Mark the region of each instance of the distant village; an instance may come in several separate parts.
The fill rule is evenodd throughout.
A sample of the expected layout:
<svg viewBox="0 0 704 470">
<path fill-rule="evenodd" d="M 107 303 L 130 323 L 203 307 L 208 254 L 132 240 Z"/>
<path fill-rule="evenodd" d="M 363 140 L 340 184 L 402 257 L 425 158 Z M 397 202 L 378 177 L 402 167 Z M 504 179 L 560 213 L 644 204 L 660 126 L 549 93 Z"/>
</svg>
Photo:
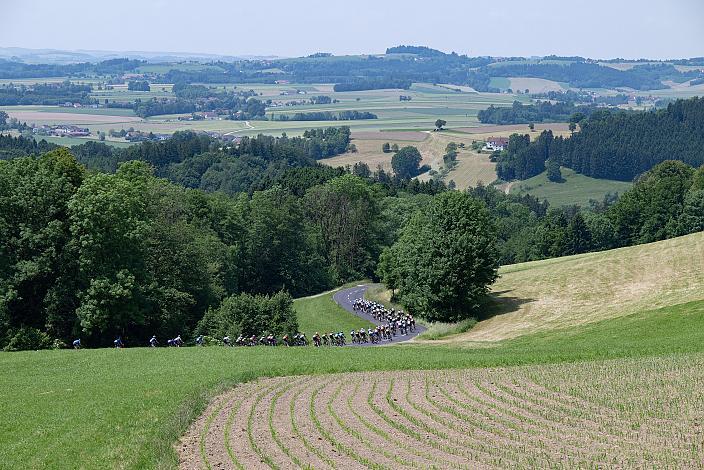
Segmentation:
<svg viewBox="0 0 704 470">
<path fill-rule="evenodd" d="M 92 135 L 90 129 L 72 125 L 41 125 L 32 127 L 32 133 L 39 137 L 44 136 L 67 137 L 88 137 Z M 135 130 L 131 128 L 129 130 L 111 131 L 109 136 L 116 139 L 125 139 L 126 141 L 134 143 L 148 141 L 163 141 L 171 138 L 173 134 L 146 132 Z M 213 131 L 201 131 L 196 133 L 207 135 L 212 138 L 231 143 L 237 143 L 241 140 L 240 136 Z"/>
<path fill-rule="evenodd" d="M 51 126 L 47 125 L 43 125 L 32 128 L 32 133 L 36 135 L 43 136 L 75 137 L 81 137 L 90 136 L 91 132 L 88 128 L 84 128 L 73 125 L 55 125 Z"/>
</svg>

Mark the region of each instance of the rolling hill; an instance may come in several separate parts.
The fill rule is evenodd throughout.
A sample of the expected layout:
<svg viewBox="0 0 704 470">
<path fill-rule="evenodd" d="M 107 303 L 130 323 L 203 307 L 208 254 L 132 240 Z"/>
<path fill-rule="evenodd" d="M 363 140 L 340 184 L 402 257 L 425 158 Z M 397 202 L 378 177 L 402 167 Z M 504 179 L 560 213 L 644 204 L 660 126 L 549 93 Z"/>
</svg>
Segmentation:
<svg viewBox="0 0 704 470">
<path fill-rule="evenodd" d="M 447 341 L 491 342 L 513 338 L 529 334 L 573 327 L 632 314 L 704 299 L 704 232 L 649 244 L 607 251 L 519 264 L 503 267 L 500 271 L 501 278 L 492 286 L 498 314 L 479 323 L 469 332 L 451 337 Z"/>
</svg>

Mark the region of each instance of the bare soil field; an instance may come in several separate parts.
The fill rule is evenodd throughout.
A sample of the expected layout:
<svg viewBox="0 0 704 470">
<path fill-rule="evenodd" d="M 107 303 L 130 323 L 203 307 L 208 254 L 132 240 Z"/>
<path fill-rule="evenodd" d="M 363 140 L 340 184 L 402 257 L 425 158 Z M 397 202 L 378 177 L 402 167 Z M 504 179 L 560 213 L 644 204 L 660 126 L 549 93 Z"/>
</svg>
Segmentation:
<svg viewBox="0 0 704 470">
<path fill-rule="evenodd" d="M 33 123 L 52 123 L 75 124 L 98 124 L 121 123 L 138 122 L 143 120 L 135 116 L 122 116 L 78 113 L 56 112 L 32 111 L 20 111 L 8 110 L 7 113 L 11 118 L 15 118 L 22 122 Z"/>
<path fill-rule="evenodd" d="M 704 457 L 701 422 L 704 397 L 699 391 L 704 383 L 704 354 L 690 354 L 681 356 L 503 368 L 441 371 L 374 372 L 271 378 L 240 385 L 213 401 L 204 414 L 195 422 L 177 446 L 181 468 L 404 468 L 700 468 Z"/>
</svg>

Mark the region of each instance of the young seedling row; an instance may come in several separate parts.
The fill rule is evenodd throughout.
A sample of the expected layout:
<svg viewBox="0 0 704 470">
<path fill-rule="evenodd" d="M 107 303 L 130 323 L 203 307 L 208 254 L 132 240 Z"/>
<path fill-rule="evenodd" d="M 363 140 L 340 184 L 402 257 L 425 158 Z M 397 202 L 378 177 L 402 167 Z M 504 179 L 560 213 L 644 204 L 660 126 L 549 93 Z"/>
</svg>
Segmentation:
<svg viewBox="0 0 704 470">
<path fill-rule="evenodd" d="M 704 383 L 704 359 L 694 355 L 663 359 L 632 359 L 573 364 L 456 371 L 369 372 L 303 377 L 280 377 L 243 384 L 215 400 L 184 438 L 179 447 L 182 468 L 473 468 L 558 467 L 562 468 L 613 467 L 700 467 L 704 458 L 701 411 L 704 407 L 704 398 L 698 391 Z"/>
</svg>

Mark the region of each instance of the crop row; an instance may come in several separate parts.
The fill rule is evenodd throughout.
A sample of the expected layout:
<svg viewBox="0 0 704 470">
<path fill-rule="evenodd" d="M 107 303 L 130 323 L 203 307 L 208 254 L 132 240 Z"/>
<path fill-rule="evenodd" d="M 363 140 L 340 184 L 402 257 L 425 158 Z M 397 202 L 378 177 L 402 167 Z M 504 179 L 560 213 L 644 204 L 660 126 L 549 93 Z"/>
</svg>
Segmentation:
<svg viewBox="0 0 704 470">
<path fill-rule="evenodd" d="M 310 377 L 280 377 L 241 385 L 212 405 L 198 424 L 198 465 L 204 468 L 469 468 L 498 467 L 700 467 L 704 445 L 697 426 L 704 399 L 696 391 L 704 370 L 681 367 L 669 372 L 671 380 L 663 380 L 662 364 L 650 364 L 637 370 L 626 370 L 623 365 L 583 365 L 567 367 L 572 374 L 566 376 L 563 369 L 551 366 L 489 370 L 338 374 Z M 685 406 L 666 406 L 661 400 L 680 400 Z M 182 467 L 193 466 L 194 460 L 182 461 Z"/>
</svg>

